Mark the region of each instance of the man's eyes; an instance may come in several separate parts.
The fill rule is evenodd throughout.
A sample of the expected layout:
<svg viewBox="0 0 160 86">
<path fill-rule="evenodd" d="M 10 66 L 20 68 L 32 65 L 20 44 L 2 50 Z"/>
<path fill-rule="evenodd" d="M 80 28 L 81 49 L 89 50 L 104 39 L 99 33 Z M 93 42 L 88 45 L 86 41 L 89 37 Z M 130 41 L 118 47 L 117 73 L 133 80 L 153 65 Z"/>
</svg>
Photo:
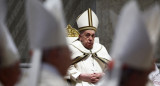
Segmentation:
<svg viewBox="0 0 160 86">
<path fill-rule="evenodd" d="M 87 37 L 91 36 L 89 35 L 91 34 L 86 34 Z"/>
<path fill-rule="evenodd" d="M 93 35 L 87 34 L 86 33 L 86 37 L 92 36 L 90 37 L 95 37 L 94 33 Z"/>
</svg>

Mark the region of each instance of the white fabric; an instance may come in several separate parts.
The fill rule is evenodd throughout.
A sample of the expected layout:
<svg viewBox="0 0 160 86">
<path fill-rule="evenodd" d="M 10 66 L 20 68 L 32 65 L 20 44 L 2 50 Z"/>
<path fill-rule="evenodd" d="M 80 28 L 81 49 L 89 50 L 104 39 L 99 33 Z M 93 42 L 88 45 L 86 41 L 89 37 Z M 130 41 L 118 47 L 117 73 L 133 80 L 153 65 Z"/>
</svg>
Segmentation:
<svg viewBox="0 0 160 86">
<path fill-rule="evenodd" d="M 160 72 L 157 66 L 155 64 L 155 71 L 151 72 L 149 75 L 149 79 L 153 82 L 154 86 L 160 86 Z"/>
<path fill-rule="evenodd" d="M 116 62 L 116 64 L 114 64 L 114 66 L 111 72 L 111 69 L 109 73 L 107 70 L 105 76 L 103 76 L 101 80 L 95 85 L 98 86 L 119 86 L 119 79 L 120 81 L 122 71 L 121 70 L 121 65 L 123 64 L 119 63 Z M 114 59 L 113 58 L 113 60 L 114 60 Z"/>
<path fill-rule="evenodd" d="M 160 72 L 157 66 L 156 65 L 155 63 L 155 70 L 149 74 L 149 79 L 152 80 L 153 80 L 154 76 L 155 76 L 160 73 Z"/>
<path fill-rule="evenodd" d="M 28 83 L 29 75 L 29 71 L 30 73 L 29 69 L 26 69 L 24 72 L 22 69 L 22 75 L 21 73 L 22 77 L 21 75 L 19 82 L 16 82 L 18 83 L 14 86 L 31 86 L 29 82 Z"/>
<path fill-rule="evenodd" d="M 123 64 L 127 64 L 128 66 L 136 69 L 145 70 L 150 68 L 152 64 L 153 47 L 152 46 L 150 38 L 147 31 L 147 28 L 142 18 L 142 13 L 140 12 L 137 4 L 136 1 L 132 0 L 123 7 L 121 12 L 119 18 L 116 28 L 115 34 L 112 46 L 111 55 L 113 58 L 114 62 L 114 66 L 112 70 L 105 81 L 103 80 L 99 82 L 98 86 L 119 86 L 119 83 L 121 75 L 121 67 Z"/>
<path fill-rule="evenodd" d="M 88 15 L 88 10 L 87 10 L 84 12 L 78 17 L 77 22 L 78 28 L 85 27 L 85 26 L 89 26 L 89 22 L 88 18 L 89 20 Z M 92 14 L 92 20 L 93 26 L 97 28 L 98 26 L 98 22 L 99 24 L 98 18 L 95 13 L 91 10 Z"/>
<path fill-rule="evenodd" d="M 54 15 L 55 19 L 59 22 L 61 28 L 65 29 L 66 27 L 65 21 L 64 14 L 62 7 L 64 7 L 62 5 L 62 1 L 60 0 L 47 0 L 44 2 L 44 6 L 48 11 L 49 12 L 53 15 Z M 61 34 L 64 35 L 66 34 Z"/>
<path fill-rule="evenodd" d="M 40 82 L 38 86 L 67 86 L 67 84 L 63 79 L 63 78 L 58 72 L 55 67 L 52 66 L 48 64 L 43 64 L 42 68 L 41 73 L 40 81 L 38 82 Z"/>
<path fill-rule="evenodd" d="M 72 52 L 72 59 L 76 58 L 77 56 L 81 56 L 85 53 L 88 53 L 90 54 L 90 56 L 88 58 L 81 61 L 73 65 L 71 65 L 68 71 L 68 74 L 72 80 L 76 81 L 77 84 L 74 86 L 95 86 L 95 85 L 90 83 L 81 81 L 82 80 L 77 79 L 80 74 L 83 73 L 100 73 L 104 72 L 105 68 L 106 65 L 100 61 L 96 60 L 92 57 L 91 58 L 91 53 L 91 52 L 93 53 L 97 53 L 97 56 L 100 57 L 104 58 L 108 60 L 111 60 L 111 58 L 108 53 L 106 49 L 103 45 L 96 43 L 94 43 L 93 47 L 90 52 L 90 50 L 89 50 L 84 47 L 80 41 L 76 41 L 71 44 L 73 45 L 70 45 L 70 48 Z M 81 52 L 85 52 L 83 53 Z"/>
<path fill-rule="evenodd" d="M 78 37 L 66 37 L 67 43 L 70 44 L 78 39 Z M 94 40 L 95 43 L 99 43 L 99 37 L 95 37 Z"/>
<path fill-rule="evenodd" d="M 154 86 L 160 86 L 160 73 L 159 73 L 155 76 L 154 77 L 154 78 L 152 82 L 153 82 Z"/>
<path fill-rule="evenodd" d="M 0 58 L 1 60 L 1 66 L 9 66 L 13 64 L 19 60 L 19 54 L 17 49 L 11 37 L 11 36 L 6 27 L 4 24 L 4 23 L 1 22 L 0 25 L 0 41 L 1 39 L 0 48 L 2 56 L 2 58 Z"/>
<path fill-rule="evenodd" d="M 66 45 L 65 32 L 64 28 L 63 28 L 65 24 L 64 22 L 64 18 L 62 14 L 63 12 L 62 13 L 61 1 L 59 0 L 48 0 L 43 4 L 38 0 L 26 0 L 26 11 L 27 15 L 29 39 L 30 47 L 32 51 L 37 49 L 40 50 L 52 48 L 59 46 L 63 46 Z M 39 71 L 41 64 L 41 55 L 37 56 L 35 57 L 37 58 L 32 58 L 33 65 L 30 66 L 32 67 L 30 72 L 29 77 L 34 77 L 28 79 L 32 81 L 29 81 L 30 84 L 31 82 L 31 86 L 35 86 L 36 83 L 37 85 L 37 79 L 36 79 L 38 76 L 40 71 Z M 44 72 L 44 74 L 42 69 L 42 71 L 42 74 L 44 78 L 46 79 L 49 80 L 49 78 L 53 79 L 52 85 L 54 83 L 55 83 L 54 79 L 54 75 L 53 77 L 49 71 L 44 71 Z M 47 84 L 47 82 L 49 83 L 51 82 L 45 81 L 41 81 Z M 34 67 L 36 68 L 34 71 Z M 45 78 L 44 76 L 45 74 L 46 76 Z M 45 72 L 49 72 L 47 73 L 45 73 Z M 48 79 L 47 79 L 47 75 L 48 77 Z M 32 80 L 34 78 L 33 82 Z M 55 12 L 52 12 L 53 11 Z M 34 76 L 31 76 L 32 75 Z"/>
<path fill-rule="evenodd" d="M 17 61 L 19 60 L 19 54 L 17 49 L 8 30 L 8 28 L 7 28 L 5 23 L 6 13 L 6 4 L 5 0 L 1 0 L 0 3 L 0 40 L 1 44 L 0 42 L 1 59 L 0 57 L 1 61 L 0 59 L 1 63 L 0 62 L 1 66 L 5 66 L 3 67 L 9 66 L 13 64 Z"/>
<path fill-rule="evenodd" d="M 39 77 L 38 85 L 36 86 L 67 86 L 67 84 L 64 80 L 62 76 L 60 75 L 55 67 L 50 65 L 46 63 L 43 63 L 40 71 L 42 72 L 40 74 Z M 31 86 L 29 82 L 28 84 L 28 80 L 27 82 L 29 75 L 29 71 L 27 72 L 25 72 L 21 80 L 21 82 L 20 82 L 15 86 Z"/>
<path fill-rule="evenodd" d="M 46 6 L 46 3 L 44 6 L 40 1 L 36 0 L 27 0 L 26 7 L 28 23 L 29 40 L 31 49 L 40 48 L 38 49 L 47 48 L 58 46 L 66 45 L 65 32 L 64 28 L 64 24 L 60 24 L 65 22 L 62 19 L 63 17 L 59 15 L 63 15 L 60 13 L 62 13 L 60 0 L 52 0 L 51 6 L 54 5 L 51 9 Z M 52 13 L 49 11 L 54 10 L 55 10 L 53 14 L 53 11 Z M 57 16 L 58 15 L 60 16 Z"/>
<path fill-rule="evenodd" d="M 152 47 L 148 33 L 146 28 L 142 19 L 141 12 L 140 12 L 137 4 L 135 1 L 131 1 L 131 2 L 126 5 L 125 5 L 120 14 L 120 16 L 117 27 L 115 33 L 112 49 L 111 54 L 112 57 L 118 61 L 121 61 L 122 63 L 126 64 L 135 68 L 142 69 L 149 69 L 151 65 L 152 55 Z"/>
<path fill-rule="evenodd" d="M 31 69 L 30 67 L 29 72 L 28 80 L 27 80 L 29 84 L 30 82 L 30 86 L 36 86 L 38 81 L 39 77 L 40 74 L 39 74 L 41 66 L 41 59 L 42 61 L 41 57 L 42 59 L 42 54 L 41 50 L 37 50 L 39 49 L 35 50 L 37 49 L 31 51 L 33 52 L 33 53 L 31 61 Z"/>
<path fill-rule="evenodd" d="M 149 80 L 145 86 L 155 86 L 152 82 L 152 81 Z"/>
<path fill-rule="evenodd" d="M 145 23 L 146 27 L 147 25 L 148 34 L 150 38 L 152 45 L 154 48 L 154 50 L 157 46 L 157 42 L 159 37 L 160 29 L 160 10 L 159 5 L 155 4 L 157 5 L 155 5 L 147 10 L 143 13 L 143 19 Z M 155 50 L 154 51 L 155 53 Z"/>
<path fill-rule="evenodd" d="M 22 74 L 22 76 L 19 82 L 19 84 L 18 82 L 16 86 L 37 86 L 37 82 L 38 82 L 40 76 L 41 64 L 41 51 L 39 50 L 32 50 L 33 53 L 30 65 L 31 65 L 29 69 L 28 67 L 28 69 L 23 71 Z"/>
</svg>

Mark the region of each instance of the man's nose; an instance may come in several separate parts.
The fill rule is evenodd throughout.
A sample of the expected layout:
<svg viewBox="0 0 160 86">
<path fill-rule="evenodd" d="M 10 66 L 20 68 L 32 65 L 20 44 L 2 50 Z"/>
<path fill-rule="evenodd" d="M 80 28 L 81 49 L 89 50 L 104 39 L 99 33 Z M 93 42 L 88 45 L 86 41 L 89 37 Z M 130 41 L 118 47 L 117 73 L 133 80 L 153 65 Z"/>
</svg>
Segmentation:
<svg viewBox="0 0 160 86">
<path fill-rule="evenodd" d="M 93 39 L 92 35 L 91 37 L 90 35 L 89 40 L 92 41 Z"/>
</svg>

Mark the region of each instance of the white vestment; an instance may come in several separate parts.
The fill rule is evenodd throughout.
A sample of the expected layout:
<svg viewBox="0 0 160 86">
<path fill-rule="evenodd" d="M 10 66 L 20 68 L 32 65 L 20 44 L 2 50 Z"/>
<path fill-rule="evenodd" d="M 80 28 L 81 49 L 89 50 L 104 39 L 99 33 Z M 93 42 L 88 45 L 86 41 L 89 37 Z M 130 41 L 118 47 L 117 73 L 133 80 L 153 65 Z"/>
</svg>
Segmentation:
<svg viewBox="0 0 160 86">
<path fill-rule="evenodd" d="M 64 80 L 63 78 L 56 69 L 52 66 L 47 64 L 43 64 L 40 78 L 39 85 L 40 86 L 67 86 L 67 84 Z"/>
<path fill-rule="evenodd" d="M 103 73 L 105 71 L 106 67 L 107 60 L 108 62 L 112 59 L 111 58 L 106 49 L 104 46 L 98 43 L 94 43 L 93 48 L 90 50 L 86 49 L 82 44 L 81 42 L 77 40 L 78 41 L 74 41 L 70 46 L 70 48 L 72 52 L 72 60 L 73 60 L 72 64 L 69 68 L 68 73 L 68 78 L 69 78 L 75 82 L 75 85 L 73 86 L 95 86 L 94 84 L 82 81 L 78 79 L 79 75 L 82 73 L 88 74 L 97 73 Z M 102 62 L 105 61 L 106 61 L 106 63 Z"/>
<path fill-rule="evenodd" d="M 45 62 L 42 66 L 42 68 L 40 72 L 38 83 L 38 86 L 67 86 L 67 84 L 63 78 L 59 73 L 56 68 L 46 63 Z M 22 78 L 23 80 L 17 85 L 15 86 L 30 86 L 30 85 L 27 80 L 28 80 L 28 77 L 26 76 Z"/>
<path fill-rule="evenodd" d="M 157 66 L 156 65 L 155 63 L 155 71 L 151 72 L 149 75 L 149 79 L 153 82 L 154 86 L 160 86 L 160 72 Z"/>
</svg>

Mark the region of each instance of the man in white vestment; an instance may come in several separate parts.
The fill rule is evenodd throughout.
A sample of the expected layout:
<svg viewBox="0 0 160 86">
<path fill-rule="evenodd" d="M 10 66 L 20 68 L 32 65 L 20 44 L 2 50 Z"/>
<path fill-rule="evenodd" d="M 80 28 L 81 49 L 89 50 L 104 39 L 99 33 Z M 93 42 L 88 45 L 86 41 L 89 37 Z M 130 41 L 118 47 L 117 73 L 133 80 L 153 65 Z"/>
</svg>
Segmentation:
<svg viewBox="0 0 160 86">
<path fill-rule="evenodd" d="M 9 32 L 5 22 L 7 9 L 6 6 L 7 8 L 6 4 L 6 0 L 1 0 L 0 3 L 0 86 L 13 86 L 18 82 L 21 72 L 20 73 L 19 62 L 19 54 L 17 49 L 15 45 Z"/>
<path fill-rule="evenodd" d="M 68 75 L 69 79 L 72 81 L 72 85 L 75 86 L 95 86 L 95 82 L 96 84 L 104 74 L 104 72 L 107 68 L 107 63 L 111 61 L 111 58 L 106 49 L 104 46 L 98 43 L 94 43 L 95 33 L 97 29 L 98 25 L 98 19 L 95 13 L 90 9 L 88 9 L 79 16 L 77 20 L 78 30 L 80 34 L 78 39 L 71 44 L 70 47 L 70 48 L 72 52 L 72 63 L 70 67 L 69 66 Z"/>
<path fill-rule="evenodd" d="M 112 58 L 113 56 L 113 60 L 114 61 L 109 64 L 109 72 L 107 72 L 106 76 L 104 76 L 103 80 L 98 83 L 97 86 L 153 86 L 153 84 L 152 83 L 148 83 L 148 76 L 151 71 L 153 71 L 153 58 L 154 50 L 158 37 L 158 33 L 155 32 L 160 30 L 159 29 L 160 18 L 159 13 L 159 7 L 155 7 L 153 8 L 150 16 L 149 16 L 152 21 L 153 22 L 148 21 L 146 21 L 150 23 L 148 25 L 143 19 L 142 14 L 137 5 L 136 1 L 131 1 L 128 3 L 123 7 L 121 12 L 119 18 L 117 26 L 115 30 L 115 34 L 114 38 L 111 53 Z"/>
<path fill-rule="evenodd" d="M 149 75 L 149 79 L 153 82 L 154 86 L 160 86 L 160 72 L 156 64 L 155 64 L 154 68 L 155 66 L 155 71 L 151 72 Z"/>
<path fill-rule="evenodd" d="M 67 69 L 69 66 L 71 61 L 70 56 L 70 52 L 66 42 L 65 35 L 65 25 L 63 16 L 61 0 L 47 0 L 43 3 L 42 3 L 38 0 L 27 0 L 26 5 L 26 9 L 28 25 L 29 40 L 30 46 L 30 50 L 34 52 L 33 53 L 31 64 L 31 68 L 28 75 L 28 81 L 23 83 L 23 80 L 21 84 L 24 86 L 67 86 L 67 84 L 63 78 L 63 77 L 66 73 Z"/>
</svg>

